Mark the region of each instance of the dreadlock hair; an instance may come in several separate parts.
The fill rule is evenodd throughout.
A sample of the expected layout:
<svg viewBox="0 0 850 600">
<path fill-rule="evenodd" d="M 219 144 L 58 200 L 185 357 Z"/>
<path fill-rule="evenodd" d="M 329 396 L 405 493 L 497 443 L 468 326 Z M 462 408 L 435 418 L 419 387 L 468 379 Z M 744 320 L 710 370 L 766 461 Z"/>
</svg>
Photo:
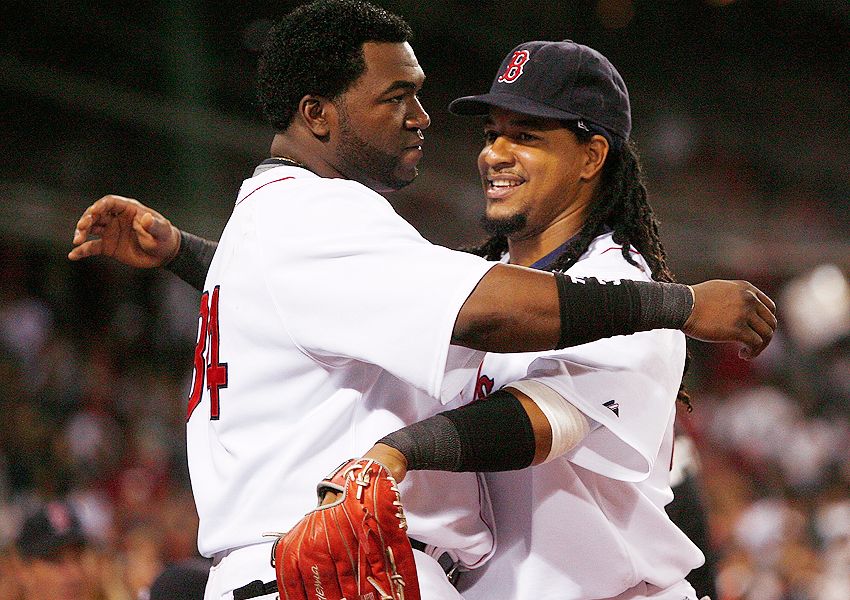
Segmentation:
<svg viewBox="0 0 850 600">
<path fill-rule="evenodd" d="M 648 263 L 654 281 L 675 282 L 674 277 L 666 263 L 666 254 L 659 236 L 658 223 L 648 202 L 642 167 L 633 141 L 618 140 L 620 144 L 612 144 L 602 169 L 600 185 L 581 230 L 553 263 L 547 269 L 551 271 L 565 271 L 574 265 L 587 250 L 593 240 L 607 229 L 613 230 L 613 240 L 622 247 L 621 253 L 624 259 L 632 265 L 639 266 L 631 256 L 630 247 L 634 247 Z M 506 235 L 495 235 L 479 246 L 466 250 L 490 260 L 499 260 L 508 250 L 508 241 Z M 575 121 L 564 121 L 563 125 L 577 136 L 580 143 L 588 143 L 594 134 L 578 127 Z M 692 407 L 689 396 L 682 384 L 676 398 L 684 404 L 690 413 Z M 687 354 L 683 376 L 688 370 L 691 357 Z"/>
<path fill-rule="evenodd" d="M 283 17 L 268 33 L 258 64 L 258 99 L 262 111 L 276 131 L 282 132 L 289 128 L 300 101 L 305 95 L 315 95 L 334 100 L 346 91 L 363 73 L 366 67 L 362 47 L 365 42 L 404 43 L 412 38 L 412 30 L 402 18 L 363 0 L 317 0 L 301 6 Z"/>
</svg>

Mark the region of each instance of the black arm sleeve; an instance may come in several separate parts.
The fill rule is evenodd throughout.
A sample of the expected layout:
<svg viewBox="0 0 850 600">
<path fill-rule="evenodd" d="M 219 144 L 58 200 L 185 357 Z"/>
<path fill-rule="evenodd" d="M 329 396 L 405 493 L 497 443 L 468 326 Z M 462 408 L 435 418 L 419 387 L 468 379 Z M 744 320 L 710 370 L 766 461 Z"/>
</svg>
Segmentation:
<svg viewBox="0 0 850 600">
<path fill-rule="evenodd" d="M 654 329 L 682 329 L 693 308 L 693 296 L 688 286 L 682 284 L 623 280 L 617 283 L 600 283 L 596 278 L 587 278 L 582 281 L 575 281 L 563 273 L 555 272 L 560 305 L 561 333 L 558 348 L 564 348 L 618 335 L 626 335 Z"/>
<path fill-rule="evenodd" d="M 378 442 L 395 448 L 405 456 L 408 470 L 423 470 L 487 472 L 517 470 L 532 465 L 535 453 L 535 439 L 531 422 L 524 408 L 516 397 L 500 389 L 486 398 L 454 410 L 446 411 L 392 433 Z"/>
<path fill-rule="evenodd" d="M 164 267 L 200 291 L 202 291 L 207 273 L 217 246 L 217 242 L 210 241 L 180 230 L 181 240 L 179 251 L 173 260 Z"/>
</svg>

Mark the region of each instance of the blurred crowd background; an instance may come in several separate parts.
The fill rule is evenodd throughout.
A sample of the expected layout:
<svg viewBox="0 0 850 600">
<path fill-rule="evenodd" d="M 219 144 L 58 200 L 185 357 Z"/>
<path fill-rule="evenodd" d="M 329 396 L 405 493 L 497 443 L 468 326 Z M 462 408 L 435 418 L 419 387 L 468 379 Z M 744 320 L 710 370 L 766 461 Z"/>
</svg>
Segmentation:
<svg viewBox="0 0 850 600">
<path fill-rule="evenodd" d="M 479 124 L 447 115 L 449 99 L 486 90 L 503 56 L 522 40 L 571 38 L 600 50 L 617 66 L 630 88 L 637 141 L 673 269 L 685 283 L 717 277 L 750 279 L 780 304 L 780 328 L 769 351 L 751 363 L 738 360 L 734 348 L 693 344 L 694 364 L 688 381 L 695 408 L 678 423 L 692 441 L 700 488 L 709 509 L 710 552 L 718 558 L 718 600 L 849 600 L 850 590 L 850 144 L 850 4 L 844 0 L 566 0 L 517 3 L 376 1 L 408 19 L 417 34 L 413 45 L 428 77 L 422 100 L 433 118 L 421 177 L 410 189 L 390 196 L 394 206 L 432 241 L 454 247 L 477 241 L 481 196 L 473 163 L 481 137 Z M 13 547 L 25 518 L 49 500 L 66 499 L 79 515 L 88 542 L 83 559 L 87 599 L 143 599 L 152 580 L 168 564 L 195 557 L 196 518 L 188 482 L 184 443 L 185 408 L 196 329 L 198 293 L 166 272 L 136 272 L 101 259 L 71 264 L 65 257 L 77 217 L 87 205 L 108 192 L 139 198 L 194 233 L 218 237 L 239 184 L 266 155 L 271 133 L 260 120 L 254 100 L 253 76 L 258 46 L 271 21 L 296 2 L 158 0 L 45 3 L 7 0 L 0 9 L 0 299 L 0 600 L 22 599 Z"/>
</svg>

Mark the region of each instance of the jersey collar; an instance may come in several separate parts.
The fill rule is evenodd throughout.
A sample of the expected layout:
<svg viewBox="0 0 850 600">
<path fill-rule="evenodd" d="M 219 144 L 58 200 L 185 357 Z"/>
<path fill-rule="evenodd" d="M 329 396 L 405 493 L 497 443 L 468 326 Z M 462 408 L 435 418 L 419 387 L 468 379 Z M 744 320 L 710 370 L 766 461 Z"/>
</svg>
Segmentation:
<svg viewBox="0 0 850 600">
<path fill-rule="evenodd" d="M 256 167 L 253 175 L 254 177 L 266 171 L 279 166 L 286 166 L 307 169 L 304 165 L 288 158 L 272 157 L 264 160 Z"/>
<path fill-rule="evenodd" d="M 579 237 L 580 232 L 577 233 L 555 249 L 531 265 L 530 268 L 541 270 L 548 270 L 551 266 L 566 249 L 569 245 Z M 604 225 L 600 236 L 613 231 L 608 225 Z"/>
</svg>

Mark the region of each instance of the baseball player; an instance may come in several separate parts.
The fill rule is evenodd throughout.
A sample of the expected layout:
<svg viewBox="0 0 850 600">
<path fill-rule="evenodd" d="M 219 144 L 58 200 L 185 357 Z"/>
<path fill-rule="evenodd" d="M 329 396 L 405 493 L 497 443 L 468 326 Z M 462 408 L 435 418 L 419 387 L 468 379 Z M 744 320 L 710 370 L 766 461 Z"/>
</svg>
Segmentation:
<svg viewBox="0 0 850 600">
<path fill-rule="evenodd" d="M 483 355 L 469 347 L 487 350 L 537 350 L 658 327 L 682 328 L 701 339 L 741 341 L 754 356 L 767 344 L 775 324 L 770 299 L 745 283 L 711 282 L 693 287 L 694 304 L 687 287 L 657 284 L 575 285 L 565 278 L 485 261 L 428 244 L 374 192 L 400 188 L 414 179 L 428 117 L 415 95 L 425 79 L 406 40 L 410 33 L 402 20 L 364 2 L 331 1 L 308 4 L 291 13 L 274 29 L 260 63 L 260 102 L 277 131 L 271 155 L 242 186 L 231 218 L 216 249 L 203 286 L 194 376 L 187 417 L 190 474 L 200 519 L 199 550 L 214 561 L 205 597 L 228 598 L 247 581 L 273 579 L 264 532 L 289 529 L 312 503 L 313 479 L 379 436 L 439 411 L 474 375 Z M 104 252 L 130 258 L 153 242 L 161 221 L 143 207 L 112 197 L 88 211 L 78 225 L 79 257 Z M 423 598 L 444 598 L 456 595 L 435 559 L 416 553 Z M 489 525 L 478 516 L 466 528 L 469 555 L 488 553 L 492 543 Z M 569 321 L 570 311 L 589 302 L 601 307 L 593 320 Z M 129 217 L 131 237 L 111 237 L 111 223 L 123 233 Z M 457 487 L 457 494 L 477 494 L 477 485 Z M 87 232 L 106 234 L 99 242 L 85 241 Z M 175 243 L 164 254 L 173 258 Z"/>
<path fill-rule="evenodd" d="M 696 593 L 684 577 L 704 561 L 702 553 L 670 520 L 664 510 L 673 497 L 670 485 L 675 407 L 685 362 L 684 335 L 670 330 L 659 330 L 594 342 L 558 352 L 486 355 L 476 380 L 467 385 L 448 411 L 389 435 L 366 456 L 381 460 L 401 480 L 407 469 L 485 470 L 499 538 L 494 556 L 482 567 L 460 576 L 459 586 L 467 600 L 522 599 L 696 600 Z M 485 144 L 477 160 L 486 198 L 485 226 L 495 235 L 477 251 L 483 256 L 541 269 L 563 269 L 574 277 L 672 281 L 643 182 L 640 164 L 629 142 L 631 115 L 626 85 L 609 60 L 589 47 L 566 41 L 522 43 L 505 58 L 488 94 L 457 99 L 449 108 L 460 115 L 485 115 Z M 471 423 L 489 423 L 497 410 L 501 411 L 487 447 L 468 430 Z M 437 497 L 440 509 L 455 516 L 481 512 L 481 502 L 462 508 Z M 498 407 L 509 402 L 524 404 L 513 418 Z M 415 505 L 434 497 L 423 494 L 407 507 L 409 521 Z M 506 471 L 535 463 L 532 469 Z"/>
</svg>

